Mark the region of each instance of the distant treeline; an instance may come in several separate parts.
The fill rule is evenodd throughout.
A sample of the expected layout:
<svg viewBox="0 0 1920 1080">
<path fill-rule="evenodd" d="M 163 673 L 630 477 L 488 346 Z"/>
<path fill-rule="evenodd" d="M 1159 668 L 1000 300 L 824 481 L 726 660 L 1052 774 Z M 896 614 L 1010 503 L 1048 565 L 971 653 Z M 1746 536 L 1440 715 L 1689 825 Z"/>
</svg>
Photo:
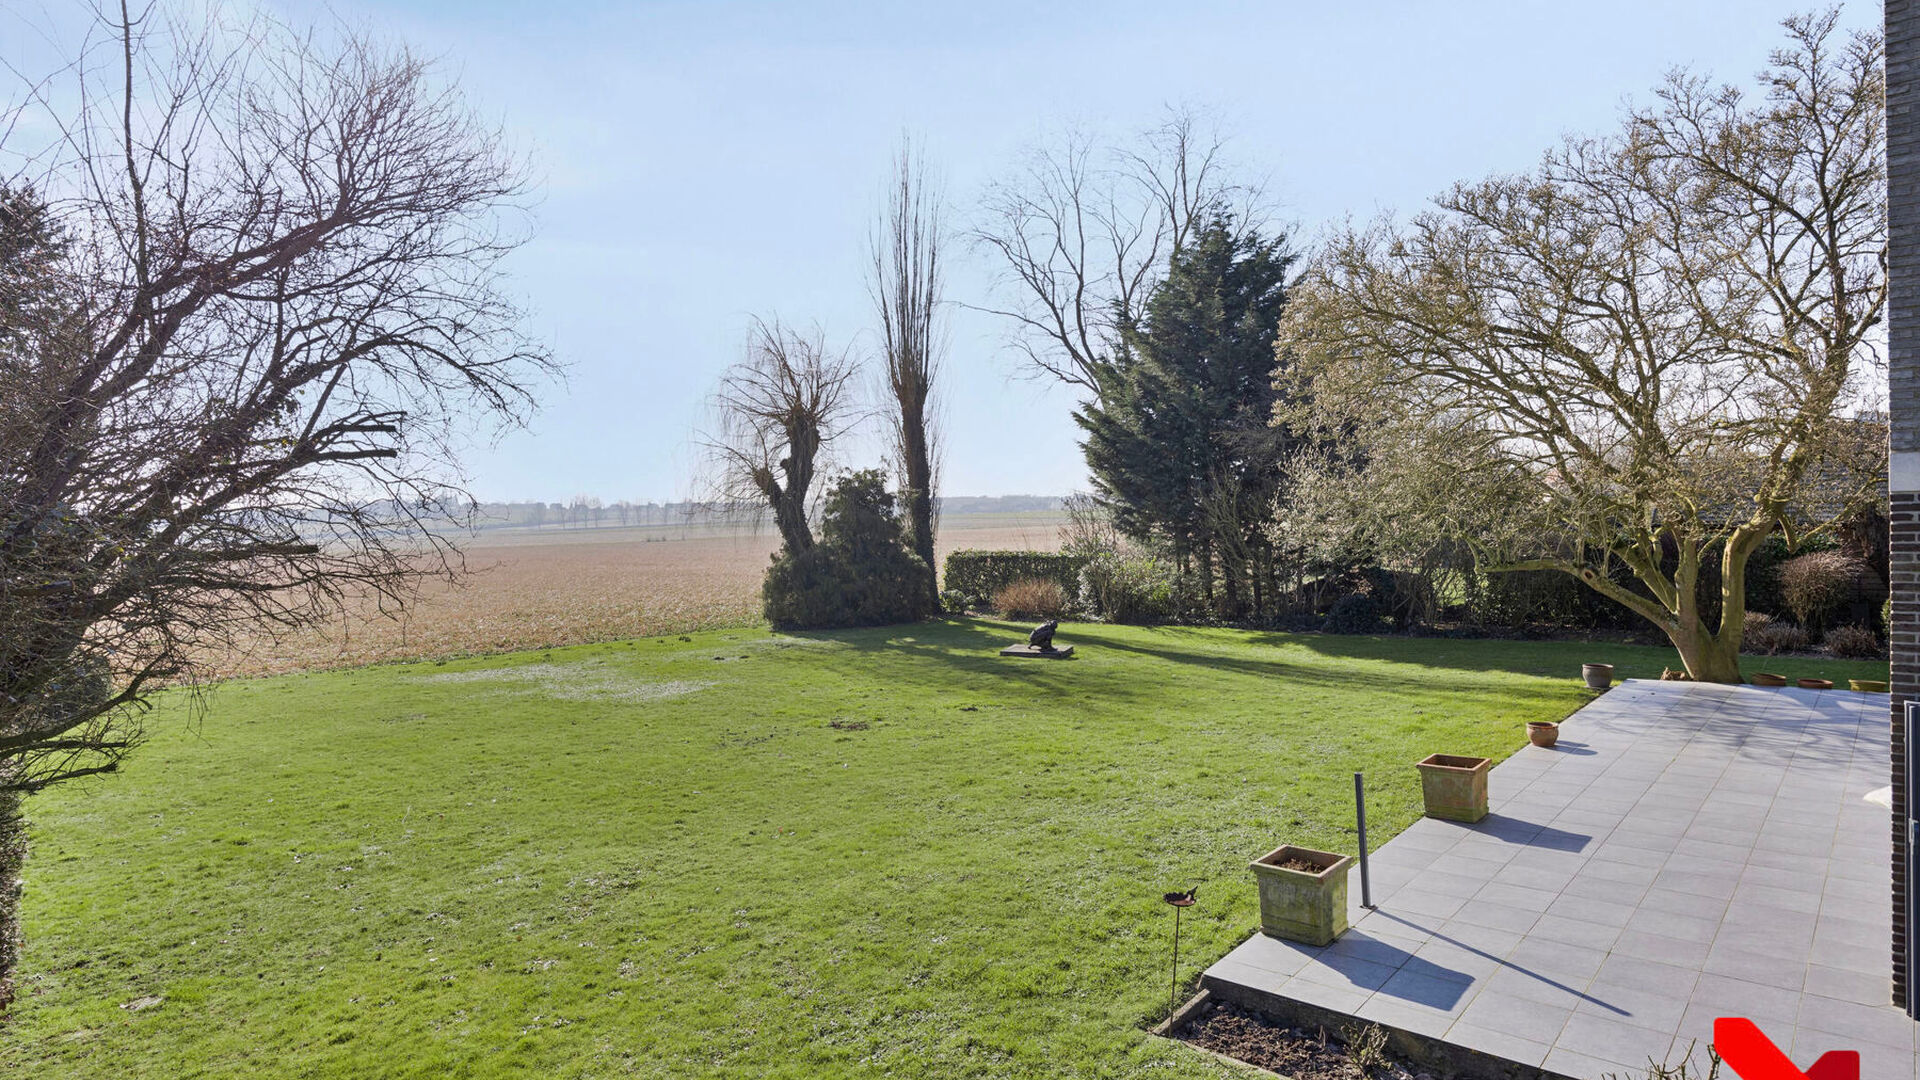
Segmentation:
<svg viewBox="0 0 1920 1080">
<path fill-rule="evenodd" d="M 610 502 L 584 494 L 563 502 L 522 501 L 477 503 L 473 521 L 478 528 L 603 527 L 675 526 L 691 524 L 722 524 L 753 516 L 757 507 L 735 507 L 722 503 L 689 501 L 661 503 L 621 500 Z M 943 497 L 938 500 L 942 515 L 959 515 L 1060 510 L 1063 500 L 1061 496 L 1037 495 Z"/>
<path fill-rule="evenodd" d="M 1002 496 L 952 496 L 942 497 L 937 500 L 942 514 L 1004 513 L 1030 511 L 1056 511 L 1062 509 L 1064 497 L 1041 495 L 1006 495 Z"/>
</svg>

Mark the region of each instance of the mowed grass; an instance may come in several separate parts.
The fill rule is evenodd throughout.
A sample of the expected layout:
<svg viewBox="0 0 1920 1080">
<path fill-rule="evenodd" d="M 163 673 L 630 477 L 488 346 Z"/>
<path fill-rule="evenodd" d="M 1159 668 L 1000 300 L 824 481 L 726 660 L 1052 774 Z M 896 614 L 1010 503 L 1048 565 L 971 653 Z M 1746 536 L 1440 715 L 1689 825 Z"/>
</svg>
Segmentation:
<svg viewBox="0 0 1920 1080">
<path fill-rule="evenodd" d="M 1184 919 L 1183 981 L 1247 936 L 1257 917 L 1247 861 L 1282 841 L 1352 851 L 1351 772 L 1368 773 L 1373 835 L 1389 837 L 1417 815 L 1415 759 L 1434 751 L 1503 757 L 1523 742 L 1523 721 L 1564 716 L 1589 698 L 1576 677 L 1582 659 L 1614 660 L 1624 676 L 1657 675 L 1669 653 L 1621 646 L 1294 636 L 1219 630 L 1067 626 L 1061 636 L 1081 650 L 1072 662 L 1001 660 L 993 652 L 1023 629 L 973 619 L 791 638 L 745 629 L 462 661 L 228 683 L 195 726 L 175 701 L 153 718 L 157 735 L 120 776 L 34 798 L 24 996 L 0 1032 L 0 1075 L 42 1077 L 1227 1076 L 1217 1061 L 1142 1034 L 1166 1008 L 1171 914 L 1160 893 L 1198 883 L 1201 901 Z M 1885 665 L 1770 660 L 1787 673 L 1884 677 Z"/>
</svg>

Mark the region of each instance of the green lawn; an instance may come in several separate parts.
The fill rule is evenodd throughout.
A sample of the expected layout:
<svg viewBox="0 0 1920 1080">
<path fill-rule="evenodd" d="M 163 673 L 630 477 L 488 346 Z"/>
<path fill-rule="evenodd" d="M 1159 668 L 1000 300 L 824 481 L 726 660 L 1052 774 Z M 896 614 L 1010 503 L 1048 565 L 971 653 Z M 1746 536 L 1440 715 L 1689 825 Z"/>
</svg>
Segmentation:
<svg viewBox="0 0 1920 1080">
<path fill-rule="evenodd" d="M 962 619 L 887 630 L 792 638 L 745 630 L 456 662 L 231 683 L 195 725 L 172 702 L 155 716 L 156 736 L 120 776 L 35 798 L 24 995 L 0 1034 L 0 1075 L 51 1077 L 831 1076 L 1225 1076 L 1211 1059 L 1142 1036 L 1167 1002 L 1168 888 L 1201 884 L 1185 930 L 1186 979 L 1246 935 L 1257 917 L 1247 861 L 1283 840 L 1351 851 L 1350 772 L 1368 772 L 1376 837 L 1391 836 L 1417 813 L 1416 758 L 1435 751 L 1505 756 L 1523 741 L 1523 720 L 1561 717 L 1588 699 L 1577 680 L 1581 659 L 1614 660 L 1622 676 L 1657 675 L 1669 652 L 1620 646 L 1297 636 L 1216 630 L 1067 627 L 1081 655 L 1066 663 L 998 659 L 1011 627 Z M 1778 660 L 1769 669 L 1884 678 L 1885 665 Z"/>
</svg>

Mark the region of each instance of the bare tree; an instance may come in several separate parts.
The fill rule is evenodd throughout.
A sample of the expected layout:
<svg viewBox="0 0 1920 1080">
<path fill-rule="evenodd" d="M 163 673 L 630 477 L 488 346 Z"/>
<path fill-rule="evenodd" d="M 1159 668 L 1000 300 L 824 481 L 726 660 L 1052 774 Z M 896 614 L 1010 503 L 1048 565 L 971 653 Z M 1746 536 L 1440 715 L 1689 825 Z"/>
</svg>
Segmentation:
<svg viewBox="0 0 1920 1080">
<path fill-rule="evenodd" d="M 1098 399 L 1123 327 L 1138 323 L 1147 300 L 1175 254 L 1205 222 L 1224 212 L 1245 230 L 1264 227 L 1258 188 L 1232 178 L 1224 153 L 1224 139 L 1190 110 L 1177 110 L 1129 147 L 1100 148 L 1086 134 L 1070 130 L 1057 146 L 1031 148 L 1018 174 L 990 186 L 970 238 L 994 254 L 1002 276 L 1003 305 L 987 309 L 1012 321 L 1015 342 L 1038 377 L 1057 380 Z"/>
<path fill-rule="evenodd" d="M 871 242 L 870 289 L 879 317 L 887 388 L 893 407 L 888 414 L 900 478 L 908 545 L 927 564 L 927 596 L 937 595 L 935 551 L 938 453 L 930 400 L 944 342 L 937 323 L 943 288 L 941 195 L 928 178 L 924 156 L 916 156 L 910 142 L 903 142 L 888 190 L 887 204 Z"/>
<path fill-rule="evenodd" d="M 1387 224 L 1337 237 L 1292 296 L 1279 345 L 1297 401 L 1289 419 L 1358 442 L 1343 460 L 1305 459 L 1284 525 L 1300 536 L 1331 523 L 1403 553 L 1443 540 L 1472 544 L 1486 568 L 1561 570 L 1651 621 L 1669 636 L 1694 679 L 1738 682 L 1747 557 L 1775 530 L 1792 542 L 1836 526 L 1879 497 L 1886 467 L 1884 422 L 1877 416 L 1878 331 L 1887 302 L 1883 44 L 1877 34 L 1839 35 L 1834 14 L 1790 19 L 1758 101 L 1679 72 L 1613 138 L 1569 140 L 1530 173 L 1459 185 L 1404 230 Z M 1629 567 L 1640 588 L 1628 588 L 1606 572 L 1613 561 Z M 1707 592 L 1702 560 L 1718 560 L 1718 597 Z"/>
<path fill-rule="evenodd" d="M 853 404 L 852 389 L 859 367 L 850 353 L 830 354 L 818 328 L 808 337 L 785 327 L 778 321 L 754 320 L 746 358 L 726 371 L 712 402 L 718 429 L 704 439 L 715 463 L 720 500 L 725 504 L 763 506 L 773 517 L 787 554 L 799 554 L 814 544 L 806 510 L 823 449 L 847 425 Z"/>
<path fill-rule="evenodd" d="M 206 661 L 257 630 L 288 631 L 328 617 L 351 592 L 370 591 L 402 607 L 423 577 L 458 573 L 459 556 L 438 528 L 474 506 L 458 486 L 455 447 L 482 422 L 515 422 L 531 407 L 532 385 L 552 367 L 544 351 L 520 335 L 518 309 L 499 288 L 497 264 L 519 241 L 510 216 L 522 191 L 521 166 L 421 59 L 356 34 L 295 31 L 261 16 L 233 25 L 153 7 L 136 16 L 124 6 L 99 15 L 98 47 L 72 64 L 77 93 L 31 84 L 13 96 L 36 123 L 0 125 L 13 166 L 0 247 L 15 248 L 24 222 L 43 222 L 38 258 L 10 259 L 0 283 L 35 290 L 27 318 L 10 302 L 0 332 L 0 680 L 0 792 L 19 793 L 114 769 L 141 738 L 142 705 L 159 685 L 194 681 Z M 57 132 L 51 142 L 23 145 L 22 130 Z"/>
</svg>

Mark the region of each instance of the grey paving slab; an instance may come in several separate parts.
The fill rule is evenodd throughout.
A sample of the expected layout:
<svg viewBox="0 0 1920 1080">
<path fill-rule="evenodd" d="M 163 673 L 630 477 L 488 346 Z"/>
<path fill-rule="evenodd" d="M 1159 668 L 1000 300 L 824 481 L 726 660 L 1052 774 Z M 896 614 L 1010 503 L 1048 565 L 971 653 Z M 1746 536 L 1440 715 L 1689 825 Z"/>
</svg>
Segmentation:
<svg viewBox="0 0 1920 1080">
<path fill-rule="evenodd" d="M 1637 681 L 1623 683 L 1566 720 L 1557 749 L 1523 748 L 1489 774 L 1492 814 L 1476 825 L 1422 819 L 1371 854 L 1377 908 L 1360 908 L 1357 882 L 1350 886 L 1352 930 L 1332 946 L 1316 950 L 1255 935 L 1207 970 L 1205 985 L 1229 991 L 1238 988 L 1356 1016 L 1581 1080 L 1705 1053 L 1715 1017 L 1747 1016 L 1804 1067 L 1829 1049 L 1860 1050 L 1864 1076 L 1920 1080 L 1916 1025 L 1888 1003 L 1888 824 L 1885 811 L 1864 802 L 1865 793 L 1885 784 L 1888 756 L 1885 695 Z"/>
</svg>

